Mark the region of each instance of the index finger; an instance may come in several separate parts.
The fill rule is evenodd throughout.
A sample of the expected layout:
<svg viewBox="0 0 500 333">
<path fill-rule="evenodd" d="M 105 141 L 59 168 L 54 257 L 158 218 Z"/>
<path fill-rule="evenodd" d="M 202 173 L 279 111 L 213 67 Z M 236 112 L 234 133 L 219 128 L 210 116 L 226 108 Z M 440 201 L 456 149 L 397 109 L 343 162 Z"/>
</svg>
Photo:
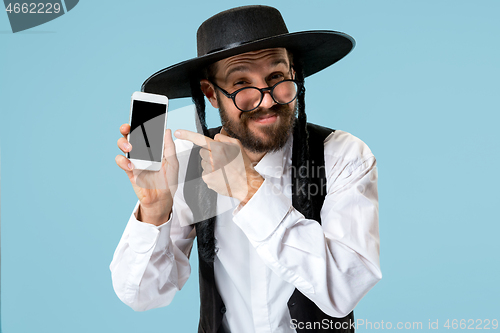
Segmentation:
<svg viewBox="0 0 500 333">
<path fill-rule="evenodd" d="M 203 147 L 208 147 L 209 148 L 210 143 L 215 141 L 214 140 L 203 135 L 198 133 L 192 132 L 188 130 L 176 130 L 174 134 L 176 138 L 190 141 L 196 145 Z"/>
</svg>

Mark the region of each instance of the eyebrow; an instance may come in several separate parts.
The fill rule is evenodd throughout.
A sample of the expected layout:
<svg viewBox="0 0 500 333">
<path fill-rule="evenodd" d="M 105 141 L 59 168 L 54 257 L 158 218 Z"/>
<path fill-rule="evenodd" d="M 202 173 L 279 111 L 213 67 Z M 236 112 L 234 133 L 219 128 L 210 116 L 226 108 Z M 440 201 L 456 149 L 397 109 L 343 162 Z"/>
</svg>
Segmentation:
<svg viewBox="0 0 500 333">
<path fill-rule="evenodd" d="M 232 68 L 228 71 L 226 75 L 226 80 L 232 73 L 237 72 L 245 72 L 249 71 L 249 69 L 248 67 L 244 65 L 240 65 Z"/>
<path fill-rule="evenodd" d="M 283 58 L 278 58 L 280 59 L 276 59 L 272 64 L 273 67 L 277 67 L 280 64 L 284 64 L 285 66 L 289 66 L 288 61 Z"/>
<path fill-rule="evenodd" d="M 249 71 L 249 68 L 248 67 L 244 65 L 240 65 L 232 68 L 227 72 L 226 77 L 227 79 L 232 73 L 237 72 L 245 72 Z M 276 67 L 281 64 L 283 64 L 286 66 L 288 66 L 289 65 L 286 59 L 284 58 L 279 58 L 277 59 L 271 63 L 271 67 Z"/>
</svg>

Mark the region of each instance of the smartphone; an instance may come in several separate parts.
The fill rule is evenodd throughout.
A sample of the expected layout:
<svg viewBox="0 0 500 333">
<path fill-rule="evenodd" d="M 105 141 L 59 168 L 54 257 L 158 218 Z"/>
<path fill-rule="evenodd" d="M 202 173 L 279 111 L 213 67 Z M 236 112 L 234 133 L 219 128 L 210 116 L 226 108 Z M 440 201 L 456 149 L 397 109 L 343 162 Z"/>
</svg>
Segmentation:
<svg viewBox="0 0 500 333">
<path fill-rule="evenodd" d="M 166 96 L 141 92 L 135 92 L 132 94 L 130 115 L 130 132 L 128 135 L 128 140 L 132 146 L 132 150 L 127 153 L 127 157 L 133 164 L 135 169 L 155 171 L 160 170 L 163 157 L 164 145 L 164 136 L 166 127 L 168 104 L 168 99 Z"/>
</svg>

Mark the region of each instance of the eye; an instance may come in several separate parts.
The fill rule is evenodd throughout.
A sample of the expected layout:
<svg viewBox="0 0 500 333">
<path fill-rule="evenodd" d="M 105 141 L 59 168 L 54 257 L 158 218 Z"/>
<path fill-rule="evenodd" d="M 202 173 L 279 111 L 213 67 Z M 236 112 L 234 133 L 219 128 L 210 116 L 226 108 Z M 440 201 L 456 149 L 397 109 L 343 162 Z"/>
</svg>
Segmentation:
<svg viewBox="0 0 500 333">
<path fill-rule="evenodd" d="M 283 73 L 279 72 L 275 72 L 277 73 L 274 73 L 269 76 L 269 80 L 272 81 L 276 81 L 284 79 L 284 77 Z"/>
<path fill-rule="evenodd" d="M 250 85 L 249 81 L 246 79 L 237 79 L 239 80 L 235 80 L 233 84 L 233 87 L 240 88 Z"/>
</svg>

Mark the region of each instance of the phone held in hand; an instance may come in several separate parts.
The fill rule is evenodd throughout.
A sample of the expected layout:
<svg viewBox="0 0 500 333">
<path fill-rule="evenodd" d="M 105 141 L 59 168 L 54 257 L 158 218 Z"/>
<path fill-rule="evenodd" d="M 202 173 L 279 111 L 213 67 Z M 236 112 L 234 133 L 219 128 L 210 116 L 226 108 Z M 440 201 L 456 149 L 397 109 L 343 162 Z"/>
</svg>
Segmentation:
<svg viewBox="0 0 500 333">
<path fill-rule="evenodd" d="M 141 92 L 134 92 L 132 95 L 130 117 L 130 132 L 128 135 L 128 140 L 132 146 L 132 150 L 127 153 L 127 157 L 134 165 L 135 169 L 154 171 L 160 170 L 163 157 L 164 145 L 164 136 L 166 127 L 168 104 L 168 98 L 163 95 L 159 95 Z"/>
</svg>

